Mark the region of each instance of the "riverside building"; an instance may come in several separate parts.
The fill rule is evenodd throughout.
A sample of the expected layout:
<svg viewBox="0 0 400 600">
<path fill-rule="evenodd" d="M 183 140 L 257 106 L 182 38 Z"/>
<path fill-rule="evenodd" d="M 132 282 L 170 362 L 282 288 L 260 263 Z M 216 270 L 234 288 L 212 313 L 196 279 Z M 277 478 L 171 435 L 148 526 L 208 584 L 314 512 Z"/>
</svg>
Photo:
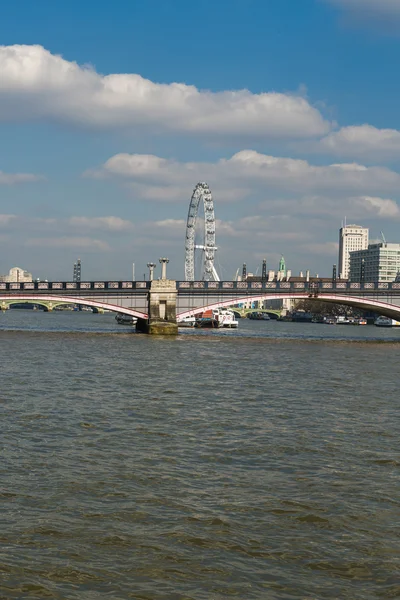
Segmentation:
<svg viewBox="0 0 400 600">
<path fill-rule="evenodd" d="M 5 282 L 32 282 L 32 274 L 19 267 L 14 267 L 10 269 L 10 270 L 8 275 L 0 275 L 0 281 Z"/>
<path fill-rule="evenodd" d="M 348 279 L 350 270 L 350 253 L 356 251 L 368 249 L 369 233 L 369 229 L 358 225 L 345 225 L 340 229 L 339 242 L 339 257 L 338 270 L 339 278 L 344 279 Z"/>
<path fill-rule="evenodd" d="M 400 269 L 400 244 L 396 243 L 386 243 L 382 242 L 380 243 L 370 244 L 367 249 L 356 251 L 350 253 L 350 281 L 353 282 L 394 282 Z"/>
</svg>

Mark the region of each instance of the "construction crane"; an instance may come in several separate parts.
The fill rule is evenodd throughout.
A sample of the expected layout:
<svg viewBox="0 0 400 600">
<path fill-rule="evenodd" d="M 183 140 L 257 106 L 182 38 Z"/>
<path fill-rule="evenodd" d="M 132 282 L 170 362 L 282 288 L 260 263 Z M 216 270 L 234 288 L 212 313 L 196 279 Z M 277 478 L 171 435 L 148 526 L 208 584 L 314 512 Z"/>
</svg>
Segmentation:
<svg viewBox="0 0 400 600">
<path fill-rule="evenodd" d="M 383 232 L 384 231 L 380 231 L 381 237 L 384 244 L 387 244 L 386 239 Z"/>
</svg>

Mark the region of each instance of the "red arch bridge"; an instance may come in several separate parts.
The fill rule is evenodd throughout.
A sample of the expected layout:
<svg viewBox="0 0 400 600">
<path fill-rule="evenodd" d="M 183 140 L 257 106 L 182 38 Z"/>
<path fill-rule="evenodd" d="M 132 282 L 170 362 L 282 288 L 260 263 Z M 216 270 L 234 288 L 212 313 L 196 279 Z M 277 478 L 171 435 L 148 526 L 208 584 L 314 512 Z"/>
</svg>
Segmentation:
<svg viewBox="0 0 400 600">
<path fill-rule="evenodd" d="M 169 285 L 176 293 L 176 314 L 178 318 L 202 313 L 206 309 L 237 305 L 252 301 L 287 299 L 304 299 L 310 297 L 329 303 L 338 303 L 371 311 L 400 320 L 400 283 L 394 282 L 357 283 L 328 281 L 296 282 L 287 281 L 277 282 L 196 281 L 192 282 L 167 280 Z M 146 281 L 40 282 L 0 282 L 0 306 L 3 310 L 16 303 L 29 303 L 42 304 L 50 310 L 60 304 L 77 304 L 126 314 L 141 318 L 148 318 L 152 287 L 160 283 L 158 279 L 152 282 Z"/>
</svg>

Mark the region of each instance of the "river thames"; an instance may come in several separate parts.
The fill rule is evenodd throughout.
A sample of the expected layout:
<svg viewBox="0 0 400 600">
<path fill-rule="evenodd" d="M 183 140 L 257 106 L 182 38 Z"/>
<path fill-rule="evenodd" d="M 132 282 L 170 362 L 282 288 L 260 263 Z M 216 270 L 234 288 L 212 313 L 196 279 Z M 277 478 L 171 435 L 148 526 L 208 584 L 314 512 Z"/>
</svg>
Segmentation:
<svg viewBox="0 0 400 600">
<path fill-rule="evenodd" d="M 386 599 L 400 597 L 400 405 L 399 382 L 400 330 L 240 320 L 238 330 L 186 330 L 175 338 L 160 338 L 137 334 L 116 324 L 113 315 L 12 310 L 0 315 L 2 448 L 1 474 L 0 599 L 222 600 L 231 597 L 245 600 Z"/>
</svg>

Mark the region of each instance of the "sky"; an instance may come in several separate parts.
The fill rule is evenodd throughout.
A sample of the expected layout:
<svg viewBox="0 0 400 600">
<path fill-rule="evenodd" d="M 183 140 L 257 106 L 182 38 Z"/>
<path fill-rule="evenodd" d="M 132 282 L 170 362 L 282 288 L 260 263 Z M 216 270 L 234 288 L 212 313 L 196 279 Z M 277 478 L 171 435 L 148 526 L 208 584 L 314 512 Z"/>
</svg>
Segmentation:
<svg viewBox="0 0 400 600">
<path fill-rule="evenodd" d="M 71 280 L 74 261 L 81 258 L 83 280 L 131 279 L 133 262 L 137 279 L 143 279 L 148 261 L 157 263 L 156 277 L 160 275 L 159 257 L 169 257 L 168 276 L 183 280 L 186 221 L 191 195 L 198 181 L 207 181 L 213 194 L 216 220 L 216 267 L 221 279 L 232 279 L 245 262 L 249 271 L 258 272 L 265 257 L 268 269 L 277 269 L 281 254 L 294 274 L 309 269 L 312 274 L 329 275 L 338 259 L 338 231 L 344 219 L 370 228 L 370 238 L 400 242 L 400 80 L 397 73 L 400 56 L 400 0 L 170 0 L 135 0 L 93 1 L 14 0 L 3 13 L 0 27 L 0 274 L 18 265 L 41 279 Z M 201 244 L 201 218 L 197 232 Z"/>
</svg>

